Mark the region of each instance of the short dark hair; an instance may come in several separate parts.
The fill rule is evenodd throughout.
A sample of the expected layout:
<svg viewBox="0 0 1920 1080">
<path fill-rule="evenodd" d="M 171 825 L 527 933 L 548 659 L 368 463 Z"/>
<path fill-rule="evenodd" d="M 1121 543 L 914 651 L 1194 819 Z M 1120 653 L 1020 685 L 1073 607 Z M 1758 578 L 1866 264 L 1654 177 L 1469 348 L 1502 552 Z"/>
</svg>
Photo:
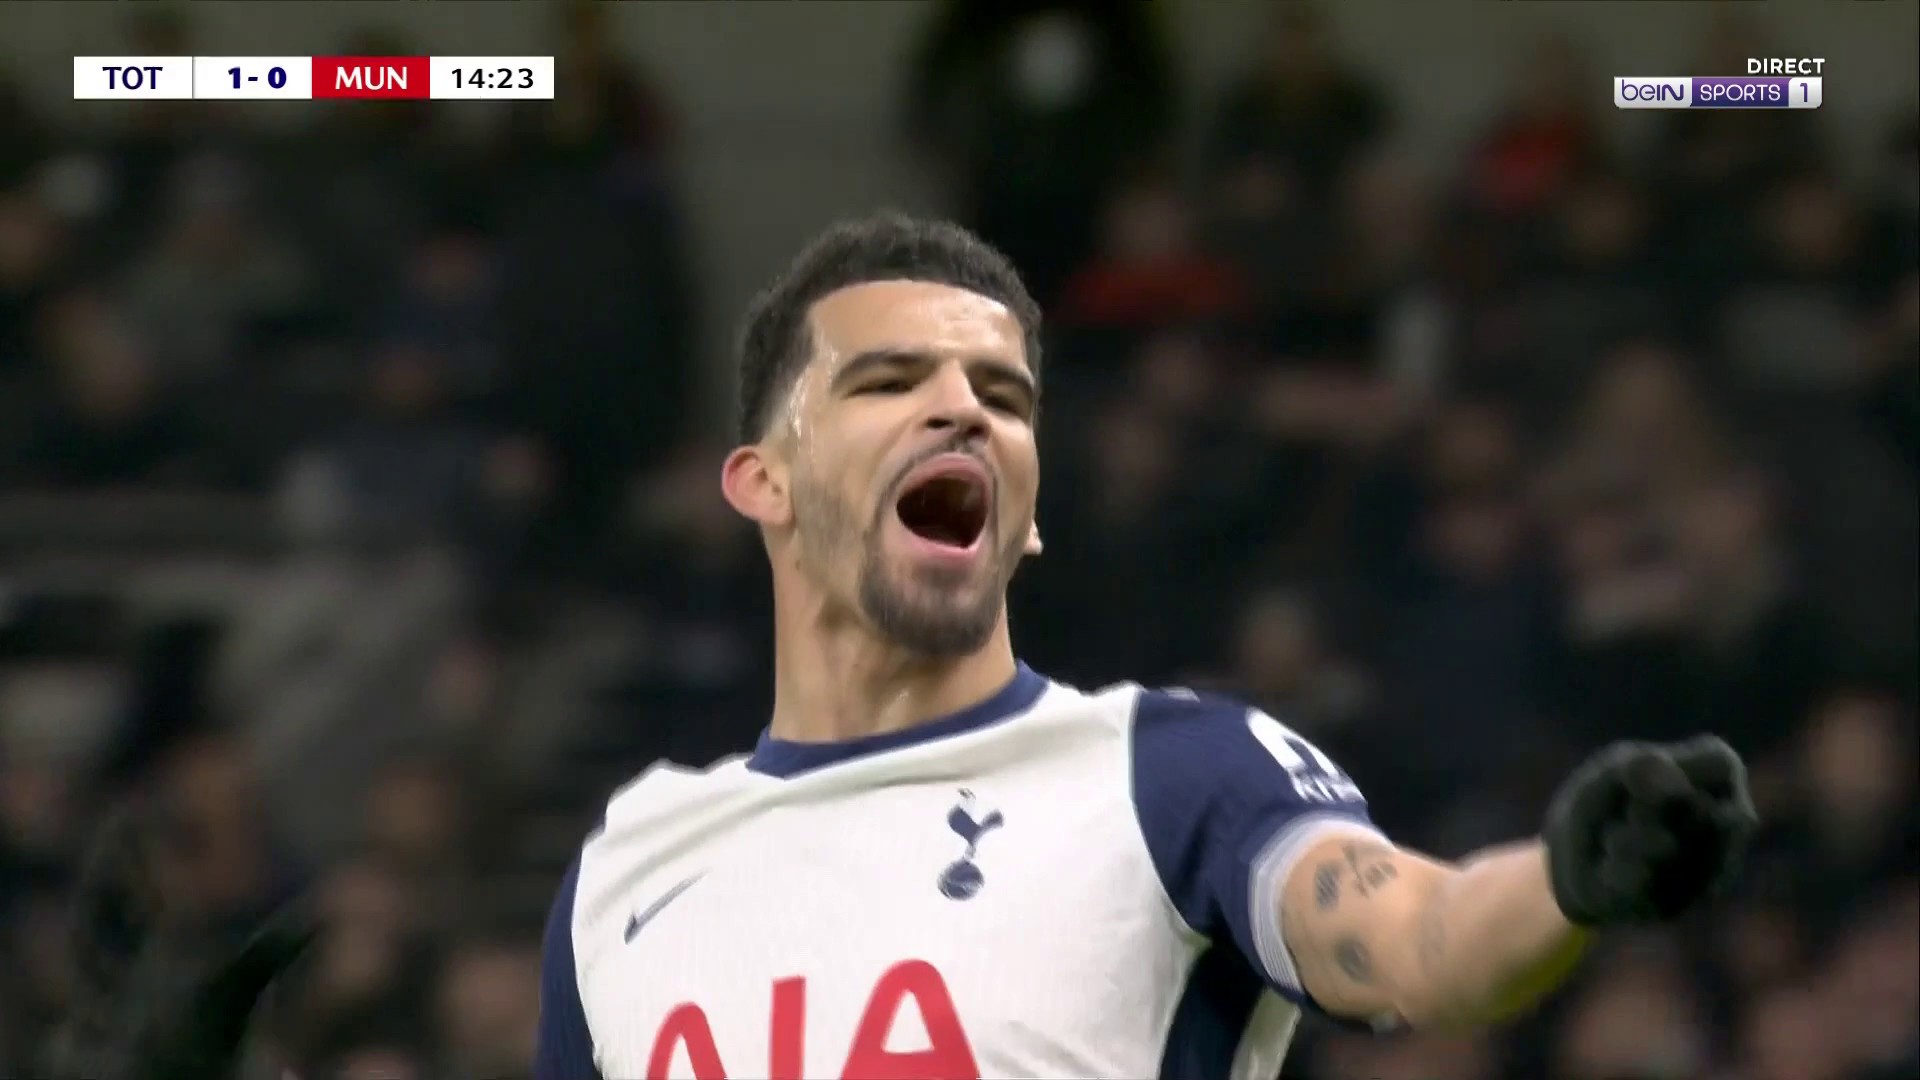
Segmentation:
<svg viewBox="0 0 1920 1080">
<path fill-rule="evenodd" d="M 972 233 L 950 222 L 919 219 L 891 211 L 834 225 L 805 247 L 777 280 L 755 298 L 748 310 L 737 350 L 736 433 L 743 444 L 764 436 L 774 409 L 807 363 L 811 344 L 807 328 L 808 312 L 817 301 L 843 288 L 874 281 L 907 280 L 949 285 L 990 298 L 1011 310 L 1022 326 L 1027 362 L 1035 378 L 1039 378 L 1041 313 L 1009 259 Z"/>
</svg>

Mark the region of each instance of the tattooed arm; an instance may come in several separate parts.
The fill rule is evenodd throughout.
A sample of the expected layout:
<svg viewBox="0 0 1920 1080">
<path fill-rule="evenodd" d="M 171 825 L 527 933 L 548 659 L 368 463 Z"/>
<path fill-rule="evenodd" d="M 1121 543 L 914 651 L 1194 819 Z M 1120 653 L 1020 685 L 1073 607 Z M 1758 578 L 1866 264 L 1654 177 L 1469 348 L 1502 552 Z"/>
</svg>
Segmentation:
<svg viewBox="0 0 1920 1080">
<path fill-rule="evenodd" d="M 1567 976 L 1583 949 L 1586 937 L 1563 917 L 1550 889 L 1544 850 L 1537 841 L 1487 850 L 1453 867 L 1379 841 L 1347 837 L 1324 840 L 1295 864 L 1281 892 L 1280 926 L 1304 988 L 1322 1008 L 1336 1015 L 1368 1020 L 1391 1017 L 1423 1029 L 1464 1027 L 1504 1020 L 1527 1007 Z"/>
</svg>

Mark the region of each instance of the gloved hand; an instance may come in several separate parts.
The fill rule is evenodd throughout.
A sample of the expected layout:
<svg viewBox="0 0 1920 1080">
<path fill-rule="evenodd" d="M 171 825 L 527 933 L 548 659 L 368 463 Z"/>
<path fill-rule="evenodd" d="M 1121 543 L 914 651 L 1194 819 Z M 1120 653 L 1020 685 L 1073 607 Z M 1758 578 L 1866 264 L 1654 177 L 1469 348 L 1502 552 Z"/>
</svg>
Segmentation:
<svg viewBox="0 0 1920 1080">
<path fill-rule="evenodd" d="M 1725 886 L 1736 871 L 1758 823 L 1742 759 L 1718 737 L 1704 736 L 1680 744 L 1616 743 L 1595 754 L 1565 781 L 1552 801 L 1543 832 L 1554 896 L 1569 921 L 1588 927 L 1671 920 Z"/>
<path fill-rule="evenodd" d="M 64 1080 L 228 1080 L 233 1076 L 254 1007 L 270 983 L 314 940 L 317 922 L 309 909 L 299 903 L 278 912 L 241 944 L 221 940 L 168 898 L 164 885 L 166 832 L 147 809 L 131 805 L 114 814 L 97 837 L 74 896 L 74 945 L 78 986 L 73 1007 L 55 1038 L 50 1071 Z"/>
</svg>

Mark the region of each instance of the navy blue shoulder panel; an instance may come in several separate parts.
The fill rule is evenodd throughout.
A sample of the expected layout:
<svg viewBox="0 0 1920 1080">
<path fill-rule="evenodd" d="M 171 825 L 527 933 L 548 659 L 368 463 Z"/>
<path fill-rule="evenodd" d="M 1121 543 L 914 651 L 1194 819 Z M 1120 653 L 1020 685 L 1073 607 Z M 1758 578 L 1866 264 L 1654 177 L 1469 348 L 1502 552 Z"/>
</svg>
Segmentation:
<svg viewBox="0 0 1920 1080">
<path fill-rule="evenodd" d="M 537 1048 L 533 1073 L 534 1080 L 604 1080 L 595 1063 L 593 1042 L 580 996 L 572 931 L 572 918 L 580 865 L 577 858 L 565 875 L 549 915 L 544 935 Z"/>
<path fill-rule="evenodd" d="M 1338 766 L 1308 742 L 1271 717 L 1232 699 L 1179 690 L 1141 692 L 1133 714 L 1132 790 L 1136 813 L 1152 862 L 1170 899 L 1188 925 L 1221 946 L 1231 946 L 1276 989 L 1298 1003 L 1307 1003 L 1279 934 L 1278 894 L 1293 859 L 1327 829 L 1372 829 L 1363 797 Z"/>
</svg>

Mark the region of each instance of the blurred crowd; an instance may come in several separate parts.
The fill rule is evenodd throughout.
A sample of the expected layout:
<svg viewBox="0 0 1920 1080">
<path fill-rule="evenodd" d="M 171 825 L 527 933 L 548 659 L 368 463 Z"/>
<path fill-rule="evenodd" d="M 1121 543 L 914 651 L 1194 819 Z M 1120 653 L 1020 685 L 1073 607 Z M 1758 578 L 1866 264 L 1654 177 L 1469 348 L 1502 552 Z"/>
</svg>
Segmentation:
<svg viewBox="0 0 1920 1080">
<path fill-rule="evenodd" d="M 1305 3 L 1276 8 L 1255 62 L 1218 101 L 1190 102 L 1152 6 L 1057 1 L 942 7 L 905 71 L 902 147 L 954 182 L 954 214 L 1014 255 L 1049 311 L 1041 523 L 1049 548 L 1014 584 L 1016 642 L 1035 668 L 1081 686 L 1128 680 L 1224 687 L 1282 716 L 1343 761 L 1395 837 L 1444 855 L 1533 831 L 1556 778 L 1603 741 L 1722 732 L 1749 757 L 1768 827 L 1736 897 L 1677 932 L 1616 940 L 1544 1015 L 1490 1037 L 1360 1039 L 1309 1026 L 1288 1070 L 1297 1080 L 1890 1080 L 1920 1071 L 1920 900 L 1914 784 L 1920 456 L 1920 123 L 1896 116 L 1867 176 L 1838 169 L 1818 112 L 1648 113 L 1660 137 L 1634 155 L 1610 145 L 1578 42 L 1548 38 L 1513 64 L 1508 104 L 1444 172 L 1412 166 L 1387 97 Z M 699 765 L 749 744 L 769 702 L 768 603 L 759 546 L 716 497 L 721 440 L 695 374 L 725 343 L 698 340 L 697 248 L 675 189 L 673 111 L 642 71 L 608 51 L 603 9 L 558 7 L 559 98 L 456 119 L 425 102 L 333 108 L 295 132 L 263 130 L 217 102 L 126 102 L 107 130 L 56 125 L 0 82 L 0 961 L 0 1074 L 26 1077 L 68 987 L 62 894 L 98 812 L 136 790 L 180 819 L 190 902 L 235 922 L 311 889 L 340 928 L 273 1004 L 273 1030 L 315 1079 L 524 1077 L 537 1009 L 538 928 L 551 888 L 608 791 L 660 755 Z M 1699 75 L 1776 51 L 1731 18 L 1700 44 Z M 133 23 L 131 54 L 192 55 L 192 28 L 158 7 Z M 341 50 L 367 56 L 427 51 L 371 34 Z"/>
</svg>

